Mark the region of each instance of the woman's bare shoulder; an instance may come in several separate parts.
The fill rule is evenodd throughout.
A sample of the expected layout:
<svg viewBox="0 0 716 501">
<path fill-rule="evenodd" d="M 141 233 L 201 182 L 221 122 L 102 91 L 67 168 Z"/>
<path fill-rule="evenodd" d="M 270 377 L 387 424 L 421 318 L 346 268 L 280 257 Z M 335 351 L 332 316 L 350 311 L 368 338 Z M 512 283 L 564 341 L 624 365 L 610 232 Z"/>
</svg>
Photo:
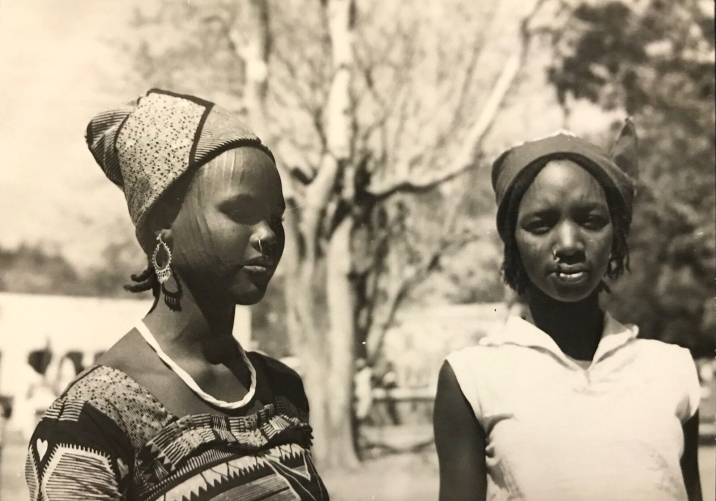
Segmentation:
<svg viewBox="0 0 716 501">
<path fill-rule="evenodd" d="M 136 379 L 140 379 L 144 375 L 148 376 L 158 371 L 160 364 L 157 364 L 156 355 L 141 336 L 136 329 L 132 329 L 123 336 L 112 346 L 97 360 L 96 364 L 119 370 Z"/>
</svg>

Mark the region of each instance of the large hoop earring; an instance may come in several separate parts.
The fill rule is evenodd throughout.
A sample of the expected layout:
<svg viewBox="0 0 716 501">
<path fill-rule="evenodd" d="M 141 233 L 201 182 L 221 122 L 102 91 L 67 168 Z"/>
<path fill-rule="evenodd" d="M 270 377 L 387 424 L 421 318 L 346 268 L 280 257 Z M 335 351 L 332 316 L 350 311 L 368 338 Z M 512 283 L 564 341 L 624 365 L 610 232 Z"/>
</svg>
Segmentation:
<svg viewBox="0 0 716 501">
<path fill-rule="evenodd" d="M 170 249 L 166 243 L 163 240 L 160 233 L 157 238 L 157 245 L 152 256 L 152 264 L 159 283 L 162 285 L 168 281 L 172 274 L 172 270 L 171 265 L 172 257 Z M 166 254 L 166 263 L 160 267 L 157 259 L 161 250 L 163 250 Z"/>
</svg>

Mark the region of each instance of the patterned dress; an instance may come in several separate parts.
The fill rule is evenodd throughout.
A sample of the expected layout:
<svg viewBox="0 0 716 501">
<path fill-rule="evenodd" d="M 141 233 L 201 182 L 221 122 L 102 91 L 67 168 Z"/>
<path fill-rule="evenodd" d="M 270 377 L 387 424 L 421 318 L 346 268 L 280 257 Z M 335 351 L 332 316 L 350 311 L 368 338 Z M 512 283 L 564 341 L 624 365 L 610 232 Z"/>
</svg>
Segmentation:
<svg viewBox="0 0 716 501">
<path fill-rule="evenodd" d="M 152 395 L 122 371 L 98 364 L 84 371 L 52 405 L 36 428 L 30 443 L 26 464 L 26 477 L 32 501 L 81 500 L 243 501 L 328 500 L 328 495 L 310 457 L 311 429 L 308 423 L 308 405 L 300 378 L 282 364 L 256 353 L 249 353 L 252 363 L 264 369 L 275 395 L 274 401 L 253 414 L 241 417 L 204 414 L 175 417 Z"/>
</svg>

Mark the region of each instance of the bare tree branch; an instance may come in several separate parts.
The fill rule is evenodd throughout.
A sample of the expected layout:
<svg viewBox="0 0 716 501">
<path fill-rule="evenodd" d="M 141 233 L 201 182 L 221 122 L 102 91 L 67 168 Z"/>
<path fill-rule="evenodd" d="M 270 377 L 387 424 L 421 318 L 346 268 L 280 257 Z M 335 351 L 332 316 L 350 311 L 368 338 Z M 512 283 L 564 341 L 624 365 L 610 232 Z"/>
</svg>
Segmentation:
<svg viewBox="0 0 716 501">
<path fill-rule="evenodd" d="M 454 229 L 456 218 L 453 212 L 444 235 L 435 246 L 424 258 L 419 266 L 410 274 L 402 278 L 398 285 L 394 287 L 386 302 L 387 310 L 382 320 L 370 330 L 370 334 L 367 343 L 369 361 L 373 363 L 381 351 L 385 336 L 395 322 L 397 314 L 404 303 L 410 296 L 410 292 L 418 285 L 423 282 L 435 271 L 439 269 L 441 258 L 455 250 L 463 247 L 467 244 L 478 239 L 479 235 L 472 232 L 462 232 L 455 235 L 451 234 Z"/>
<path fill-rule="evenodd" d="M 425 191 L 457 176 L 474 167 L 475 161 L 481 142 L 493 123 L 506 96 L 524 63 L 530 39 L 529 24 L 546 0 L 537 0 L 531 12 L 523 20 L 521 24 L 521 42 L 519 47 L 508 59 L 493 87 L 480 115 L 469 131 L 463 142 L 464 146 L 456 156 L 449 167 L 441 172 L 420 178 L 411 178 L 409 174 L 398 181 L 381 186 L 370 187 L 369 191 L 379 198 L 386 198 L 397 192 L 414 192 Z M 417 165 L 425 155 L 421 152 L 408 160 L 408 166 L 397 170 L 410 173 L 412 165 Z"/>
</svg>

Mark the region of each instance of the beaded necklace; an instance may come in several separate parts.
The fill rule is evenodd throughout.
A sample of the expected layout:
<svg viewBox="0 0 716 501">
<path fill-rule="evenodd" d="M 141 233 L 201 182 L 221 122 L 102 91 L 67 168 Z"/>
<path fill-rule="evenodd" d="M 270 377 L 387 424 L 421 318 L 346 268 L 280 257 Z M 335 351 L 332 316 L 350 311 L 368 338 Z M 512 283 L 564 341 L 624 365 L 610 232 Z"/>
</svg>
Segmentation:
<svg viewBox="0 0 716 501">
<path fill-rule="evenodd" d="M 249 403 L 255 395 L 257 378 L 255 369 L 241 345 L 236 340 L 236 343 L 242 358 L 249 368 L 251 381 L 249 389 L 247 393 L 241 400 L 234 402 L 227 402 L 216 398 L 203 391 L 192 377 L 166 354 L 162 349 L 144 322 L 141 319 L 136 325 L 137 329 L 148 344 L 156 353 L 163 362 L 182 379 L 187 386 L 200 398 L 210 404 L 218 408 L 234 410 L 243 407 Z"/>
</svg>

